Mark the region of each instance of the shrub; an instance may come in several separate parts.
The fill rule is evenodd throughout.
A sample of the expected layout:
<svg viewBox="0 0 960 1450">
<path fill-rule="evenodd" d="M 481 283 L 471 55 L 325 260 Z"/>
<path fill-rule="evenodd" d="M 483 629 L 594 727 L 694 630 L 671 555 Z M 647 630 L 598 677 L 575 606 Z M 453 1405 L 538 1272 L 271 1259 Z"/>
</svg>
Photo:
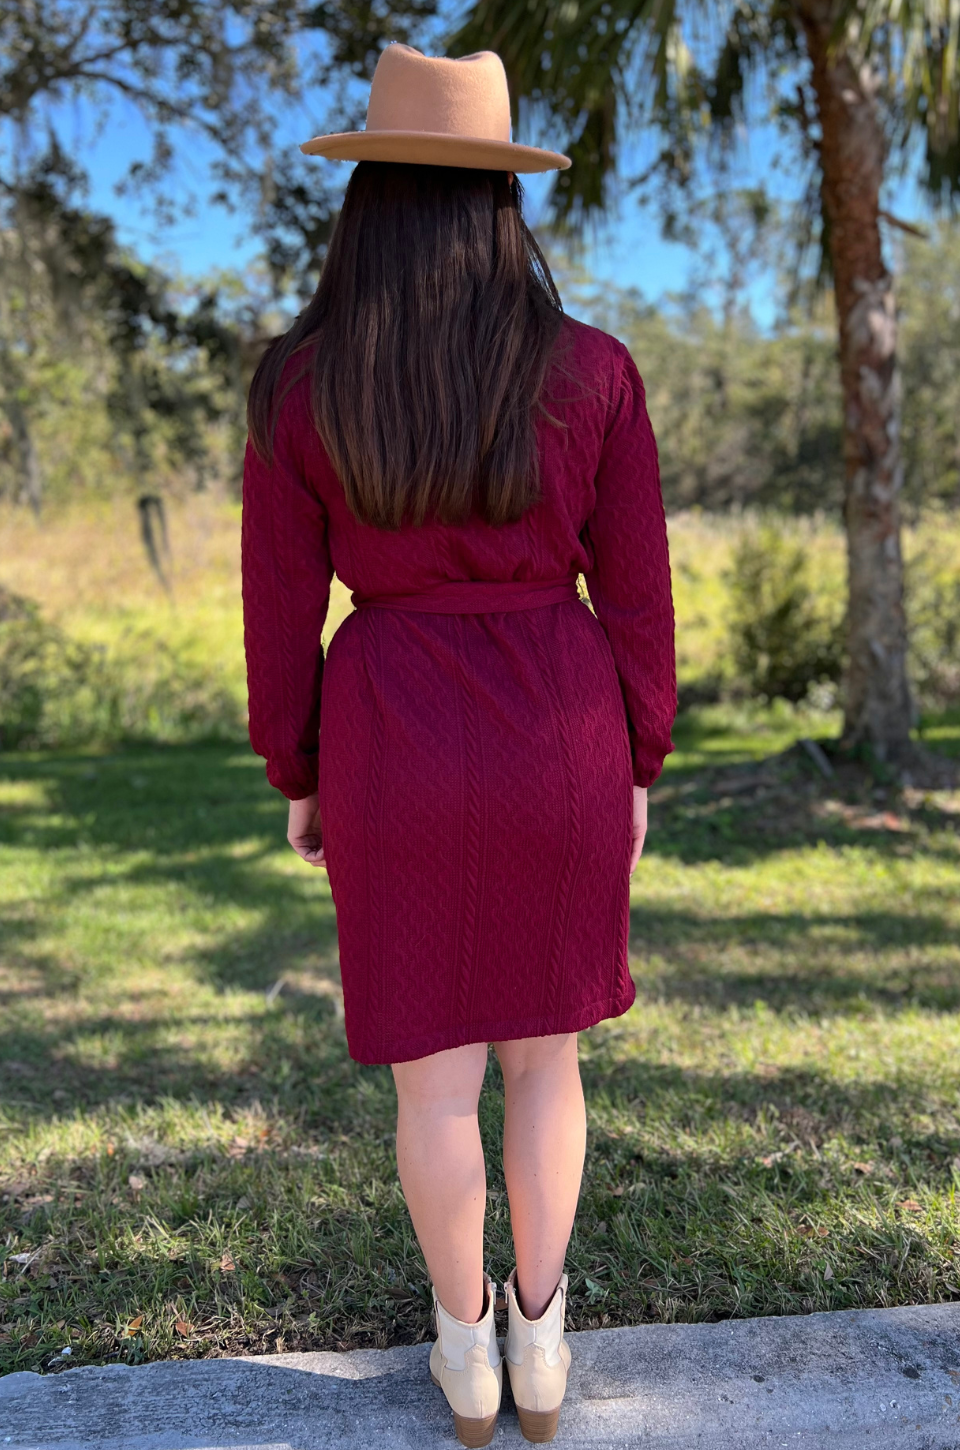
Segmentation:
<svg viewBox="0 0 960 1450">
<path fill-rule="evenodd" d="M 71 639 L 61 628 L 44 620 L 34 602 L 0 589 L 0 748 L 13 749 L 113 744 L 128 738 L 172 742 L 213 736 L 232 738 L 242 735 L 243 715 L 239 701 L 213 672 L 178 654 L 149 631 L 128 632 L 111 651 Z"/>
<path fill-rule="evenodd" d="M 778 697 L 796 703 L 813 693 L 823 694 L 823 686 L 837 686 L 843 666 L 842 601 L 814 588 L 808 550 L 769 521 L 743 535 L 734 551 L 729 577 L 730 595 L 729 639 L 737 686 L 744 692 L 769 701 Z"/>
<path fill-rule="evenodd" d="M 0 590 L 0 748 L 13 749 L 55 743 L 51 735 L 79 733 L 82 738 L 89 738 L 89 722 L 92 716 L 101 716 L 110 694 L 102 654 L 70 640 L 60 629 L 44 621 L 34 602 Z M 59 717 L 60 729 L 51 730 L 52 718 Z M 87 729 L 81 728 L 78 716 L 87 722 Z"/>
<path fill-rule="evenodd" d="M 906 599 L 910 649 L 909 662 L 911 681 L 918 701 L 925 708 L 936 710 L 946 709 L 960 702 L 960 572 L 953 543 L 932 532 L 922 540 L 920 551 L 908 562 L 906 577 Z"/>
</svg>

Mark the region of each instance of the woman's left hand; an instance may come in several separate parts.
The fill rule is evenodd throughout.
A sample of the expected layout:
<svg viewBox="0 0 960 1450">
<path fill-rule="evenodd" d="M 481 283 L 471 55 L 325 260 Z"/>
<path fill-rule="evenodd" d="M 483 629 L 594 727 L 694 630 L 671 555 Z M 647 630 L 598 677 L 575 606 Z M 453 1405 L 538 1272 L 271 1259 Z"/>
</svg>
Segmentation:
<svg viewBox="0 0 960 1450">
<path fill-rule="evenodd" d="M 287 840 L 300 857 L 313 866 L 326 868 L 318 801 L 319 796 L 315 793 L 305 798 L 289 802 Z"/>
<path fill-rule="evenodd" d="M 647 801 L 648 793 L 646 788 L 633 786 L 633 812 L 632 845 L 629 870 L 631 875 L 635 869 L 642 853 L 647 827 Z"/>
</svg>

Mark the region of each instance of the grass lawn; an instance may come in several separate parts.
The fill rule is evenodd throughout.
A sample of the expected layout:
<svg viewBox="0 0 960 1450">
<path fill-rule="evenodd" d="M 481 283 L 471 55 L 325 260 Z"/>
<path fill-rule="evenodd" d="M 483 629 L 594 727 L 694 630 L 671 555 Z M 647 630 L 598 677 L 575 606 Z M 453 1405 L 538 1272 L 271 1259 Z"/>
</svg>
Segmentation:
<svg viewBox="0 0 960 1450">
<path fill-rule="evenodd" d="M 0 1096 L 0 1369 L 63 1367 L 79 1363 L 417 1341 L 429 1333 L 426 1277 L 395 1179 L 390 1070 L 352 1065 L 344 1048 L 332 904 L 325 878 L 301 865 L 283 842 L 283 806 L 247 749 L 220 745 L 0 758 Z M 634 1010 L 581 1038 L 591 1140 L 581 1211 L 569 1257 L 574 1328 L 960 1299 L 960 849 L 957 794 L 877 793 L 821 782 L 803 757 L 775 755 L 812 726 L 791 713 L 715 709 L 681 718 L 675 754 L 653 796 L 651 836 L 633 886 Z M 511 1269 L 508 1209 L 494 1149 L 502 1112 L 501 1080 L 492 1060 L 482 1122 L 489 1149 L 489 1268 L 500 1279 Z M 927 734 L 943 750 L 960 748 L 960 720 L 941 719 Z"/>
</svg>

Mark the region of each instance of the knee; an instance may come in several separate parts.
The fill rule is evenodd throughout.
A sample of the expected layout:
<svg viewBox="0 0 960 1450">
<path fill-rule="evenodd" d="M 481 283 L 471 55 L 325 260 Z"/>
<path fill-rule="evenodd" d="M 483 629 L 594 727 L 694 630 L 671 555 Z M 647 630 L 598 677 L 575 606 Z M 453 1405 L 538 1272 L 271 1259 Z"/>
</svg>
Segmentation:
<svg viewBox="0 0 960 1450">
<path fill-rule="evenodd" d="M 570 1033 L 496 1043 L 495 1048 L 506 1083 L 512 1085 L 519 1084 L 533 1076 L 578 1074 L 577 1045 L 577 1033 Z"/>
<path fill-rule="evenodd" d="M 416 1061 L 394 1065 L 393 1070 L 400 1110 L 425 1115 L 462 1117 L 476 1115 L 486 1064 L 486 1045 L 439 1053 Z"/>
</svg>

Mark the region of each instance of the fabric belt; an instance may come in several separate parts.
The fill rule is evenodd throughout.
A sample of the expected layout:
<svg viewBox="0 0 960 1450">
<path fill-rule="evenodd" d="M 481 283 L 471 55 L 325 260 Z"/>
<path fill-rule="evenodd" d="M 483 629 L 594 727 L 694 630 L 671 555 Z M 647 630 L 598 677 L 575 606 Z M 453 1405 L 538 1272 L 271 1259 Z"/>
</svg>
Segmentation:
<svg viewBox="0 0 960 1450">
<path fill-rule="evenodd" d="M 356 609 L 375 608 L 441 614 L 479 614 L 518 611 L 559 603 L 577 601 L 579 597 L 576 577 L 569 577 L 559 580 L 515 581 L 441 581 L 430 586 L 421 593 L 405 595 L 350 595 Z"/>
</svg>

